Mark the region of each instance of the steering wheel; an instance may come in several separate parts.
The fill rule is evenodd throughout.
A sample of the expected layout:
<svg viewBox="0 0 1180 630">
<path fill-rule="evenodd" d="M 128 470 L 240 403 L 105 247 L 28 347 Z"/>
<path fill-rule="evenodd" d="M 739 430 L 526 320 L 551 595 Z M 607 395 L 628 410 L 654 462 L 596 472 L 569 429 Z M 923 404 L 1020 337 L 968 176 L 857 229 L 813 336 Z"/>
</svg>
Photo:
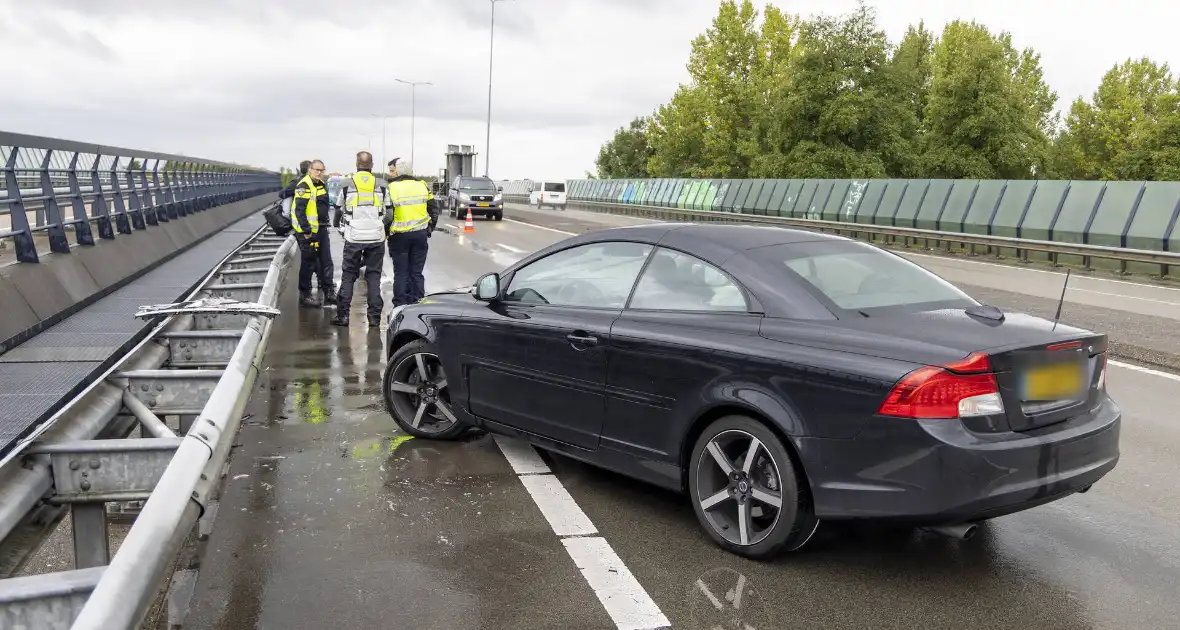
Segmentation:
<svg viewBox="0 0 1180 630">
<path fill-rule="evenodd" d="M 558 298 L 561 303 L 568 304 L 582 304 L 580 305 L 592 304 L 602 301 L 605 296 L 595 285 L 584 280 L 578 279 L 562 286 L 558 293 Z"/>
</svg>

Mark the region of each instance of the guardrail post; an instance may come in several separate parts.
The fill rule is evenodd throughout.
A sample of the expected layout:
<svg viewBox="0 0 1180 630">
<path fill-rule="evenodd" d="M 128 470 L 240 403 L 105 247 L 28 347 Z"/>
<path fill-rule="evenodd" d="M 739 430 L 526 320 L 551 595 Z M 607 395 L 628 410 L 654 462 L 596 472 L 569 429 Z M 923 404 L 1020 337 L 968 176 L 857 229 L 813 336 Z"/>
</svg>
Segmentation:
<svg viewBox="0 0 1180 630">
<path fill-rule="evenodd" d="M 97 219 L 100 238 L 111 240 L 116 239 L 111 218 L 99 174 L 99 163 L 101 159 L 101 154 L 95 154 L 90 170 L 93 194 L 92 209 Z"/>
<path fill-rule="evenodd" d="M 5 183 L 8 196 L 8 206 L 16 253 L 18 261 L 34 263 L 39 262 L 39 257 L 35 246 L 22 195 L 16 175 L 16 164 L 19 148 L 12 146 L 9 151 L 3 167 Z"/>
<path fill-rule="evenodd" d="M 175 218 L 175 214 L 169 212 L 168 205 L 161 185 L 159 172 L 160 160 L 154 160 L 152 171 L 152 185 L 151 192 L 153 200 L 153 207 L 158 220 L 165 222 L 169 222 L 171 218 Z"/>
<path fill-rule="evenodd" d="M 131 205 L 133 225 L 138 229 L 146 229 L 147 225 L 158 225 L 155 215 L 149 210 L 146 188 L 146 179 L 144 174 L 145 164 L 139 163 L 139 173 L 140 185 L 136 185 L 136 161 L 134 157 L 129 163 L 126 173 L 126 180 L 128 185 Z"/>
<path fill-rule="evenodd" d="M 75 503 L 71 505 L 71 514 L 75 568 L 82 569 L 108 565 L 110 561 L 109 540 L 109 533 L 104 502 L 92 502 L 90 503 Z"/>
<path fill-rule="evenodd" d="M 119 174 L 118 169 L 120 158 L 114 155 L 109 171 L 112 193 L 112 200 L 117 228 L 119 233 L 124 234 L 132 234 L 132 229 L 131 222 L 128 217 L 127 207 L 119 180 Z"/>
<path fill-rule="evenodd" d="M 185 162 L 177 163 L 177 182 L 181 206 L 184 214 L 194 214 L 197 210 L 194 200 L 191 178 L 191 163 Z"/>
<path fill-rule="evenodd" d="M 40 178 L 45 211 L 45 224 L 48 232 L 51 252 L 59 253 L 70 253 L 70 247 L 65 233 L 62 215 L 56 197 L 50 171 L 50 161 L 54 150 L 46 149 L 40 168 Z M 85 211 L 83 206 L 82 213 L 84 221 L 75 224 L 75 229 L 77 242 L 82 245 L 94 245 L 89 224 L 85 219 Z M 69 172 L 71 184 L 76 187 L 77 182 L 73 167 Z M 77 157 L 76 152 L 71 167 Z"/>
</svg>

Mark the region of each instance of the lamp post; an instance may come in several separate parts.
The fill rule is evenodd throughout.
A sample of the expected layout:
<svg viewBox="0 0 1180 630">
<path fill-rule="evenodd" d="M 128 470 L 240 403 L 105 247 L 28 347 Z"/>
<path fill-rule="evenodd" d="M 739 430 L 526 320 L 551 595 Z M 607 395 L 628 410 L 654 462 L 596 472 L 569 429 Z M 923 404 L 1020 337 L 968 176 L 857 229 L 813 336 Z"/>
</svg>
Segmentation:
<svg viewBox="0 0 1180 630">
<path fill-rule="evenodd" d="M 395 78 L 397 82 L 411 86 L 411 156 L 410 161 L 411 165 L 415 164 L 414 160 L 415 138 L 414 140 L 415 131 L 416 109 L 416 87 L 420 85 L 433 86 L 431 82 L 425 81 L 413 82 Z"/>
<path fill-rule="evenodd" d="M 495 8 L 496 3 L 506 1 L 504 0 L 490 0 L 492 7 L 489 52 L 489 68 L 488 91 L 487 122 L 487 126 L 485 144 L 485 177 L 489 177 L 490 155 L 490 134 L 491 112 L 492 82 L 494 42 Z"/>
</svg>

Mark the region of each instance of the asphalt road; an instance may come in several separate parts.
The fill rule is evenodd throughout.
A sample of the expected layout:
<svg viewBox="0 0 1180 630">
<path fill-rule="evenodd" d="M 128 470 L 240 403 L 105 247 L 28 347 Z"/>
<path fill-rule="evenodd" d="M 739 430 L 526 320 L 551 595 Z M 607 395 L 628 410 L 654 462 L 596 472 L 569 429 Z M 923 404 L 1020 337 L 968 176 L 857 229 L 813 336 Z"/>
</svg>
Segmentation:
<svg viewBox="0 0 1180 630">
<path fill-rule="evenodd" d="M 483 436 L 458 443 L 437 443 L 400 436 L 381 401 L 382 334 L 359 326 L 363 293 L 358 292 L 352 330 L 330 327 L 330 311 L 297 309 L 292 273 L 257 393 L 251 400 L 186 627 L 224 629 L 358 627 L 421 628 L 598 628 L 653 627 L 666 620 L 673 628 L 1173 628 L 1180 611 L 1175 594 L 1180 572 L 1180 499 L 1172 482 L 1180 472 L 1180 430 L 1167 410 L 1180 393 L 1180 377 L 1118 364 L 1108 374 L 1110 393 L 1124 408 L 1120 466 L 1088 493 L 987 523 L 972 541 L 960 542 L 910 530 L 825 524 L 805 550 L 768 564 L 747 561 L 720 551 L 706 538 L 684 498 L 567 459 Z M 433 237 L 426 278 L 431 291 L 462 285 L 564 235 L 522 223 L 477 220 L 473 236 L 454 223 Z M 1121 297 L 1097 307 L 1072 296 L 1063 320 L 1111 321 L 1106 331 L 1144 347 L 1169 321 Z M 1047 300 L 1029 271 L 980 265 L 968 290 L 1002 307 L 1038 311 Z M 593 217 L 558 216 L 569 232 L 593 228 Z M 1128 294 L 1146 289 L 1113 283 L 1104 289 Z M 1119 325 L 1138 316 L 1146 325 Z"/>
</svg>

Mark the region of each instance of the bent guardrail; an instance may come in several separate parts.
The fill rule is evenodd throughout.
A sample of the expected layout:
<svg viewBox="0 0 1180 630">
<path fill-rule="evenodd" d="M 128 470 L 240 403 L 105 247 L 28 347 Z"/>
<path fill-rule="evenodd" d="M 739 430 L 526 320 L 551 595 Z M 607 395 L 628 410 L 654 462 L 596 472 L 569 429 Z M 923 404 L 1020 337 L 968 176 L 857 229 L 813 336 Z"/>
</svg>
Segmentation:
<svg viewBox="0 0 1180 630">
<path fill-rule="evenodd" d="M 1126 272 L 1126 263 L 1137 263 L 1161 266 L 1160 275 L 1166 275 L 1168 266 L 1180 265 L 1180 252 L 1148 250 L 1079 243 L 1074 243 L 903 227 L 827 220 L 764 216 L 727 212 L 583 201 L 579 201 L 578 207 L 586 210 L 671 221 L 725 222 L 774 225 L 808 229 L 840 234 L 880 236 L 944 244 L 960 243 L 966 245 L 1014 251 L 1017 256 L 1027 258 L 1027 252 L 1043 252 L 1056 264 L 1061 256 L 1080 257 L 1082 266 L 1090 268 L 1092 259 L 1112 260 L 1119 264 L 1121 271 Z"/>
<path fill-rule="evenodd" d="M 0 581 L 0 627 L 138 629 L 180 547 L 210 503 L 210 494 L 218 485 L 266 348 L 280 291 L 297 249 L 293 240 L 262 235 L 262 227 L 212 270 L 204 283 L 183 302 L 166 308 L 142 309 L 139 316 L 167 318 L 119 364 L 78 397 L 52 430 L 26 447 L 20 458 L 0 462 L 0 544 L 17 533 L 18 525 L 54 521 L 54 515 L 38 515 L 44 506 L 68 506 L 74 518 L 75 570 Z M 108 561 L 104 503 L 147 499 L 117 554 Z M 162 419 L 179 417 L 179 437 Z M 12 572 L 12 562 L 0 552 L 0 567 Z M 127 438 L 137 425 L 142 438 Z M 38 544 L 25 540 L 24 547 L 35 548 Z M 130 416 L 117 415 L 124 407 Z"/>
<path fill-rule="evenodd" d="M 66 231 L 72 227 L 75 245 L 94 245 L 96 231 L 99 238 L 108 240 L 224 204 L 280 189 L 279 173 L 185 156 L 106 146 L 0 131 L 0 232 L 0 247 L 10 240 L 15 244 L 17 261 L 38 263 L 39 255 L 34 236 L 44 236 L 52 253 L 69 253 L 71 244 Z"/>
</svg>

